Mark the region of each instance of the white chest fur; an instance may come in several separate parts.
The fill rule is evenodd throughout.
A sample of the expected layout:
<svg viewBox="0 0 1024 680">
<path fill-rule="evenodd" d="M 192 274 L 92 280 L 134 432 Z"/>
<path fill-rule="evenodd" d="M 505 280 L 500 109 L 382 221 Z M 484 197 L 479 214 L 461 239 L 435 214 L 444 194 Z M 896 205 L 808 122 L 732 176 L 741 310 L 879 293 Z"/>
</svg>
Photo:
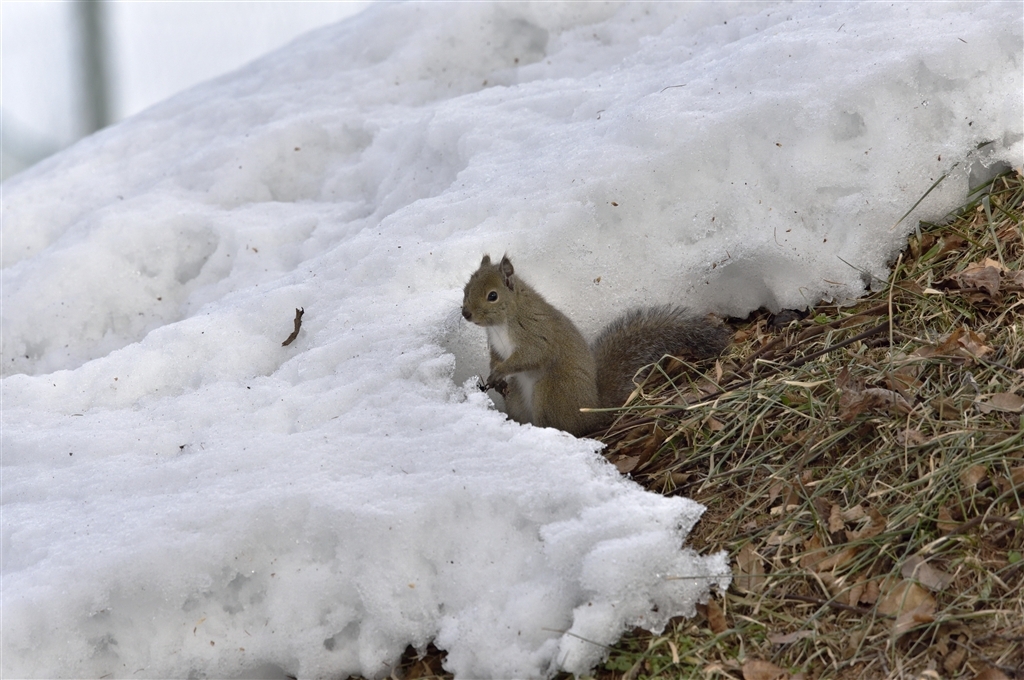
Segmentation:
<svg viewBox="0 0 1024 680">
<path fill-rule="evenodd" d="M 499 355 L 502 360 L 506 360 L 512 353 L 515 349 L 515 345 L 511 339 L 509 334 L 507 325 L 501 325 L 499 326 L 487 326 L 486 330 L 489 346 Z"/>
<path fill-rule="evenodd" d="M 520 413 L 519 418 L 525 418 L 532 422 L 535 418 L 531 415 L 533 410 L 533 392 L 539 377 L 538 373 L 530 371 L 513 374 L 507 377 L 518 387 L 523 405 L 528 409 L 526 414 Z M 487 326 L 486 331 L 490 348 L 504 361 L 515 351 L 516 347 L 510 336 L 506 325 L 499 326 Z"/>
</svg>

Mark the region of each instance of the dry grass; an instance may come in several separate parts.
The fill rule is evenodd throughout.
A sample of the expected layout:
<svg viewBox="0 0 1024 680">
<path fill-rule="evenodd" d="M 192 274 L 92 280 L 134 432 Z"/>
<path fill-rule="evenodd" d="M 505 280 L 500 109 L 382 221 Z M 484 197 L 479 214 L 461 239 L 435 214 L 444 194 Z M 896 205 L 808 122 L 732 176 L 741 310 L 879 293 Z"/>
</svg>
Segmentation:
<svg viewBox="0 0 1024 680">
<path fill-rule="evenodd" d="M 701 620 L 677 621 L 662 636 L 636 632 L 622 641 L 595 675 L 599 678 L 709 677 L 968 678 L 1024 677 L 1024 325 L 1024 187 L 1019 176 L 1004 176 L 990 184 L 947 225 L 922 225 L 922 233 L 911 237 L 883 288 L 851 307 L 819 306 L 805 318 L 781 325 L 766 313 L 740 324 L 730 353 L 705 373 L 677 363 L 650 375 L 633 404 L 605 436 L 611 461 L 647 488 L 665 494 L 683 494 L 709 507 L 689 541 L 702 550 L 727 549 L 733 561 L 735 580 L 728 593 L 710 604 Z"/>
<path fill-rule="evenodd" d="M 734 584 L 692 620 L 674 620 L 662 635 L 636 631 L 623 638 L 593 675 L 599 680 L 700 677 L 759 679 L 795 677 L 864 678 L 1024 678 L 1024 325 L 1024 187 L 1021 176 L 1004 175 L 985 187 L 946 225 L 923 224 L 894 265 L 890 279 L 854 306 L 819 305 L 804 318 L 787 321 L 763 312 L 735 325 L 734 347 L 714 366 L 688 366 L 676 361 L 653 372 L 603 439 L 609 460 L 651 491 L 689 496 L 709 508 L 688 541 L 702 551 L 727 550 L 734 566 Z M 409 653 L 394 677 L 444 677 L 436 649 L 423 660 Z"/>
</svg>

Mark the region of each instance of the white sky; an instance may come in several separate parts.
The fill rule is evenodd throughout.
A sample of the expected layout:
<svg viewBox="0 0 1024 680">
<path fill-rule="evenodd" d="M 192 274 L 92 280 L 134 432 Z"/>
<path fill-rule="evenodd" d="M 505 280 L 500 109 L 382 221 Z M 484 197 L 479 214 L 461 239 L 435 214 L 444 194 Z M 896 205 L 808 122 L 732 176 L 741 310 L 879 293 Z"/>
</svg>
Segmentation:
<svg viewBox="0 0 1024 680">
<path fill-rule="evenodd" d="M 314 28 L 343 19 L 369 6 L 369 1 L 291 1 L 257 0 L 246 2 L 223 1 L 171 2 L 105 2 L 103 6 L 110 86 L 110 111 L 114 121 L 135 113 L 187 87 L 228 72 Z M 82 135 L 77 15 L 73 3 L 30 0 L 4 0 L 0 5 L 2 28 L 2 110 L 6 150 L 5 173 L 22 166 L 17 155 L 37 155 L 66 146 Z"/>
</svg>

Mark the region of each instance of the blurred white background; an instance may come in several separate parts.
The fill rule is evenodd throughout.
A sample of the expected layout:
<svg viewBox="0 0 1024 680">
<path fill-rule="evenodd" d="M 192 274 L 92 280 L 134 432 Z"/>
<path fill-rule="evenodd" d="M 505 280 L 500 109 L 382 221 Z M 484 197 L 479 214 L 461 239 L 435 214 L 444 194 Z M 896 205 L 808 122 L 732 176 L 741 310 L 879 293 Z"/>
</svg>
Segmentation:
<svg viewBox="0 0 1024 680">
<path fill-rule="evenodd" d="M 140 111 L 191 85 L 224 74 L 316 27 L 335 22 L 365 9 L 369 1 L 221 0 L 138 0 L 134 1 L 92 0 L 49 1 L 41 0 L 0 0 L 0 132 L 2 136 L 0 179 L 7 178 L 102 127 Z"/>
</svg>

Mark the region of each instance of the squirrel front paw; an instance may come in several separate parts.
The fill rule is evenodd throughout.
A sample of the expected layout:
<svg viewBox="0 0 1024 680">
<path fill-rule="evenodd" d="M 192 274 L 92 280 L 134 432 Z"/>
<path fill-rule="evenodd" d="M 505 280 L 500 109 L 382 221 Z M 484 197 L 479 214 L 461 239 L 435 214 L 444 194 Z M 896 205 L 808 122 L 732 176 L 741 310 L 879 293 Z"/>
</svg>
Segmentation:
<svg viewBox="0 0 1024 680">
<path fill-rule="evenodd" d="M 496 377 L 492 374 L 485 383 L 480 383 L 479 388 L 485 392 L 491 389 L 493 389 L 499 393 L 503 398 L 507 396 L 508 392 L 508 383 L 504 378 Z"/>
</svg>

